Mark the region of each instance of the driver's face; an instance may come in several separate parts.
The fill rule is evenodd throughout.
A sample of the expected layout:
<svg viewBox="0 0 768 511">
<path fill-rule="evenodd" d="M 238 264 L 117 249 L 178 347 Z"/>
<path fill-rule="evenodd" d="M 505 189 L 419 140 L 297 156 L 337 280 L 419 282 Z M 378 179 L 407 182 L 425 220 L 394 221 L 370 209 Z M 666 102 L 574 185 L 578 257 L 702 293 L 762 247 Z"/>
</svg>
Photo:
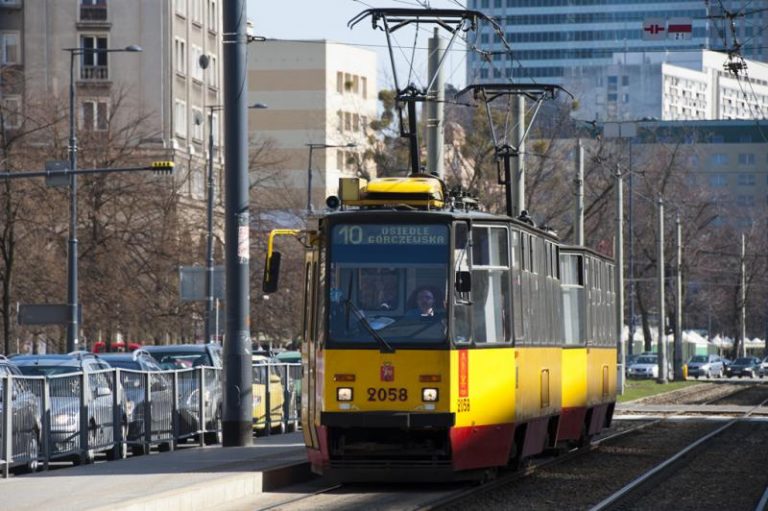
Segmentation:
<svg viewBox="0 0 768 511">
<path fill-rule="evenodd" d="M 433 294 L 429 291 L 425 290 L 420 292 L 417 296 L 417 303 L 420 309 L 424 310 L 428 310 L 433 307 L 434 299 Z"/>
</svg>

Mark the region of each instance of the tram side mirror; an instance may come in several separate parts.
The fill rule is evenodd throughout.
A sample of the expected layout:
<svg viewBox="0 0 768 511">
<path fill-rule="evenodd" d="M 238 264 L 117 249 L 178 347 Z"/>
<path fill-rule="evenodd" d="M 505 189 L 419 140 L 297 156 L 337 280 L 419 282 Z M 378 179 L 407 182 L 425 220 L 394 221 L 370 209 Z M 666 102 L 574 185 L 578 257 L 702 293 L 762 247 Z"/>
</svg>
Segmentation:
<svg viewBox="0 0 768 511">
<path fill-rule="evenodd" d="M 455 275 L 455 288 L 456 292 L 461 293 L 469 293 L 471 290 L 471 273 L 468 271 L 458 271 Z"/>
<path fill-rule="evenodd" d="M 278 284 L 281 256 L 281 252 L 273 251 L 270 258 L 269 254 L 265 263 L 263 286 L 263 292 L 266 294 L 274 293 L 278 288 Z"/>
</svg>

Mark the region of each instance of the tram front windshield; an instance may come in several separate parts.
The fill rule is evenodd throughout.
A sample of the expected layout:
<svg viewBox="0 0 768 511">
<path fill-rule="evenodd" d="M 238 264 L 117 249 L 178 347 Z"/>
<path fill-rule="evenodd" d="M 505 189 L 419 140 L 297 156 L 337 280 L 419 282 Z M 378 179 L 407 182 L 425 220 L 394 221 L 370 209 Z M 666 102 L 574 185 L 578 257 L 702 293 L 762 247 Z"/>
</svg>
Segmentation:
<svg viewBox="0 0 768 511">
<path fill-rule="evenodd" d="M 446 298 L 449 257 L 449 228 L 447 224 L 338 224 L 332 227 L 330 251 L 328 347 L 387 343 L 393 347 L 442 344 L 447 338 Z"/>
</svg>

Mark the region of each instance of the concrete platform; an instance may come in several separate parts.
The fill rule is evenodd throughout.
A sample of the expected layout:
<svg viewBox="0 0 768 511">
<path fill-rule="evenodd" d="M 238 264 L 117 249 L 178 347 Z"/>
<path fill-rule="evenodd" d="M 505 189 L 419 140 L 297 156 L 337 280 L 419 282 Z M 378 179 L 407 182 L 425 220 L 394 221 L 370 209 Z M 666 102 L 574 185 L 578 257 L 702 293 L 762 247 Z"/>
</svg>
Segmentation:
<svg viewBox="0 0 768 511">
<path fill-rule="evenodd" d="M 761 407 L 756 409 L 752 406 L 728 405 L 694 405 L 672 404 L 646 404 L 629 402 L 625 403 L 617 404 L 615 408 L 615 414 L 629 413 L 648 414 L 668 414 L 672 413 L 687 414 L 720 415 L 742 415 L 750 411 L 756 416 L 763 416 L 768 415 L 768 407 Z"/>
<path fill-rule="evenodd" d="M 182 448 L 173 452 L 159 453 L 122 460 L 75 467 L 70 467 L 0 480 L 0 511 L 68 511 L 72 510 L 113 511 L 183 511 L 212 510 L 247 497 L 253 497 L 265 491 L 311 478 L 301 432 L 254 439 L 254 445 L 246 447 L 228 447 Z"/>
</svg>

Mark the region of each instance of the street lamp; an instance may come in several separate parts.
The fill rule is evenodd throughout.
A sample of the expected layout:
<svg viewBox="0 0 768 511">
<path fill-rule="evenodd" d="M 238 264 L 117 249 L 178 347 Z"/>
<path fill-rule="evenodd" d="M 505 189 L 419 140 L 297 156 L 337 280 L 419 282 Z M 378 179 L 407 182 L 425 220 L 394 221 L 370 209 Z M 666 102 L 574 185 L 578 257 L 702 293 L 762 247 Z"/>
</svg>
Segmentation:
<svg viewBox="0 0 768 511">
<path fill-rule="evenodd" d="M 206 306 L 204 319 L 205 321 L 205 336 L 206 342 L 214 342 L 213 324 L 211 320 L 214 310 L 214 266 L 213 243 L 213 225 L 214 191 L 213 155 L 214 147 L 213 124 L 213 113 L 224 109 L 224 105 L 208 105 L 209 130 L 208 170 L 207 181 L 207 235 L 206 258 Z M 250 109 L 265 109 L 269 107 L 262 103 L 256 103 L 247 107 Z M 200 63 L 204 70 L 208 64 L 207 59 L 204 65 L 201 57 Z"/>
<path fill-rule="evenodd" d="M 314 149 L 343 148 L 353 148 L 357 147 L 357 143 L 350 143 L 341 145 L 337 145 L 320 143 L 307 143 L 306 146 L 309 147 L 308 167 L 307 188 L 307 199 L 306 212 L 308 217 L 312 211 L 311 197 L 312 175 L 312 155 Z"/>
<path fill-rule="evenodd" d="M 69 137 L 70 205 L 70 219 L 68 249 L 68 301 L 69 321 L 67 327 L 66 352 L 75 351 L 78 342 L 79 319 L 78 314 L 79 305 L 78 300 L 78 251 L 77 228 L 77 160 L 77 143 L 75 123 L 75 94 L 74 67 L 75 57 L 88 54 L 122 52 L 142 52 L 142 48 L 136 45 L 130 45 L 124 48 L 109 49 L 105 48 L 63 48 L 70 54 L 69 93 Z"/>
</svg>

